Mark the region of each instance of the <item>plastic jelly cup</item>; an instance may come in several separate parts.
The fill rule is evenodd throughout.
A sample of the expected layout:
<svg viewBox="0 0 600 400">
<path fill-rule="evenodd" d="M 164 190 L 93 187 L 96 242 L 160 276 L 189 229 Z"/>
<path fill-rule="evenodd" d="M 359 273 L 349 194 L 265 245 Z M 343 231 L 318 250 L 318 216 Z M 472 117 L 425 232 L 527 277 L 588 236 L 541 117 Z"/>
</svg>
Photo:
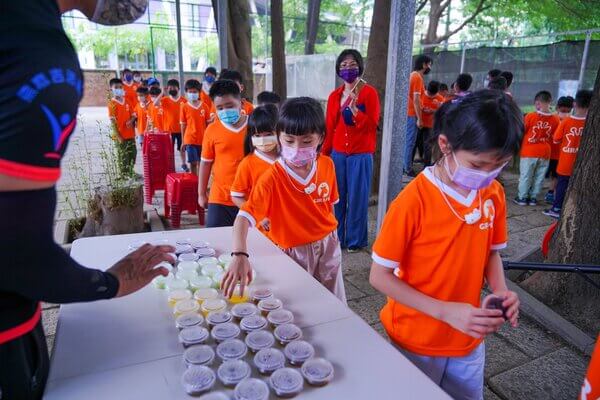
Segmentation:
<svg viewBox="0 0 600 400">
<path fill-rule="evenodd" d="M 169 306 L 174 307 L 177 302 L 183 300 L 187 300 L 192 298 L 192 295 L 190 291 L 186 289 L 173 289 L 175 290 L 170 290 L 168 296 L 168 302 Z"/>
<path fill-rule="evenodd" d="M 247 378 L 236 385 L 234 392 L 234 400 L 268 400 L 270 391 L 268 385 L 263 381 L 259 379 L 253 378 Z"/>
<path fill-rule="evenodd" d="M 191 395 L 198 395 L 208 391 L 214 386 L 216 379 L 216 375 L 209 367 L 203 366 L 194 366 L 187 369 L 182 376 L 182 384 L 186 392 Z"/>
<path fill-rule="evenodd" d="M 194 260 L 185 260 L 183 261 L 179 261 L 177 268 L 178 271 L 191 271 L 198 272 L 199 268 L 199 264 Z"/>
<path fill-rule="evenodd" d="M 187 253 L 193 253 L 194 251 L 193 247 L 191 245 L 187 244 L 176 244 L 175 249 L 175 254 L 179 256 L 179 255 Z"/>
<path fill-rule="evenodd" d="M 171 279 L 167 279 L 165 283 L 165 288 L 170 291 L 177 290 L 187 289 L 189 284 L 188 280 L 182 279 L 175 278 Z"/>
<path fill-rule="evenodd" d="M 247 333 L 259 330 L 265 329 L 267 326 L 267 322 L 266 318 L 265 318 L 260 315 L 255 314 L 242 318 L 240 325 L 241 330 Z"/>
<path fill-rule="evenodd" d="M 217 264 L 205 264 L 207 265 L 202 265 L 201 270 L 202 274 L 209 277 L 213 277 L 217 274 L 221 272 L 223 272 L 223 270 L 221 266 Z"/>
<path fill-rule="evenodd" d="M 213 249 L 209 247 L 203 247 L 205 248 L 200 248 L 196 249 L 196 254 L 200 256 L 201 257 L 213 257 L 216 255 L 216 251 Z"/>
<path fill-rule="evenodd" d="M 279 350 L 274 348 L 267 348 L 259 351 L 255 355 L 253 360 L 256 367 L 260 373 L 264 375 L 268 375 L 277 370 L 285 366 L 285 357 L 283 353 Z"/>
<path fill-rule="evenodd" d="M 223 271 L 216 273 L 212 278 L 212 287 L 216 289 L 220 289 L 222 281 L 226 273 L 225 271 Z"/>
<path fill-rule="evenodd" d="M 297 326 L 293 324 L 283 324 L 279 326 L 274 330 L 274 336 L 282 345 L 286 345 L 291 342 L 302 338 L 302 330 Z"/>
<path fill-rule="evenodd" d="M 204 248 L 208 248 L 210 245 L 208 242 L 200 240 L 195 240 L 188 243 L 196 250 Z"/>
<path fill-rule="evenodd" d="M 176 328 L 182 329 L 196 326 L 200 326 L 204 322 L 204 318 L 199 314 L 194 312 L 192 313 L 185 313 L 178 316 L 175 321 Z"/>
<path fill-rule="evenodd" d="M 258 313 L 258 309 L 255 304 L 249 303 L 240 303 L 234 305 L 231 309 L 232 314 L 236 319 L 240 320 L 247 316 L 254 315 Z"/>
<path fill-rule="evenodd" d="M 229 322 L 229 323 L 220 324 L 214 327 L 211 332 L 211 335 L 217 343 L 221 343 L 227 340 L 236 339 L 240 334 L 240 328 L 233 323 Z"/>
<path fill-rule="evenodd" d="M 280 309 L 283 307 L 283 303 L 279 299 L 272 297 L 259 301 L 258 305 L 257 305 L 259 310 L 266 316 L 269 313 Z"/>
<path fill-rule="evenodd" d="M 207 317 L 209 313 L 218 311 L 222 311 L 226 310 L 227 306 L 227 304 L 225 300 L 219 299 L 207 299 L 202 303 L 201 307 L 202 313 Z"/>
<path fill-rule="evenodd" d="M 171 272 L 166 276 L 164 276 L 160 275 L 155 277 L 152 281 L 153 286 L 158 289 L 164 290 L 166 288 L 166 284 L 168 280 L 172 280 L 176 278 L 174 276 Z"/>
<path fill-rule="evenodd" d="M 192 299 L 184 299 L 186 300 L 181 300 L 175 303 L 173 310 L 174 315 L 177 317 L 183 314 L 190 313 L 196 313 L 200 310 L 200 306 L 196 300 Z"/>
<path fill-rule="evenodd" d="M 303 340 L 298 340 L 288 343 L 284 349 L 284 354 L 290 363 L 291 365 L 298 366 L 302 365 L 305 361 L 313 357 L 315 353 L 314 347 L 309 343 Z"/>
<path fill-rule="evenodd" d="M 267 315 L 267 319 L 271 325 L 275 328 L 280 325 L 288 323 L 293 323 L 294 319 L 293 313 L 287 310 L 283 309 L 279 309 L 271 312 Z"/>
<path fill-rule="evenodd" d="M 195 291 L 199 290 L 200 289 L 204 289 L 211 288 L 213 282 L 210 278 L 202 275 L 199 275 L 194 278 L 189 280 L 189 284 L 191 289 Z"/>
<path fill-rule="evenodd" d="M 250 377 L 251 373 L 251 369 L 248 363 L 244 361 L 240 360 L 229 360 L 223 362 L 219 367 L 217 371 L 217 376 L 224 386 L 235 386 L 244 379 Z"/>
<path fill-rule="evenodd" d="M 177 279 L 183 280 L 187 281 L 189 286 L 189 281 L 197 277 L 198 273 L 194 270 L 179 270 L 176 274 Z"/>
<path fill-rule="evenodd" d="M 333 366 L 330 362 L 325 359 L 321 358 L 313 358 L 308 360 L 303 364 L 301 368 L 301 372 L 304 377 L 309 384 L 315 386 L 323 386 L 329 383 L 333 379 L 334 375 L 334 370 Z"/>
<path fill-rule="evenodd" d="M 202 365 L 211 365 L 215 357 L 215 352 L 210 346 L 206 345 L 193 345 L 188 348 L 184 351 L 183 358 L 184 362 L 187 367 Z"/>
<path fill-rule="evenodd" d="M 175 243 L 178 245 L 191 245 L 191 241 L 193 241 L 189 238 L 178 238 L 180 239 L 176 239 Z"/>
<path fill-rule="evenodd" d="M 191 252 L 193 253 L 184 253 L 179 255 L 178 260 L 178 261 L 183 262 L 197 261 L 199 258 L 199 256 L 195 253 Z"/>
<path fill-rule="evenodd" d="M 232 304 L 236 304 L 243 303 L 248 301 L 248 287 L 245 287 L 243 292 L 241 291 L 241 287 L 238 283 L 238 285 L 236 285 L 233 291 L 232 296 L 227 300 Z"/>
<path fill-rule="evenodd" d="M 274 345 L 275 341 L 273 334 L 265 330 L 249 332 L 245 339 L 245 342 L 248 348 L 254 353 L 255 353 L 263 349 L 271 348 Z"/>
<path fill-rule="evenodd" d="M 298 395 L 302 390 L 304 386 L 304 379 L 300 372 L 292 368 L 282 368 L 274 371 L 269 379 L 269 383 L 271 387 L 279 397 L 288 398 Z"/>
<path fill-rule="evenodd" d="M 267 288 L 256 288 L 251 291 L 251 297 L 253 302 L 257 303 L 265 299 L 271 298 L 273 297 L 273 293 L 271 289 Z"/>
<path fill-rule="evenodd" d="M 210 288 L 198 288 L 195 292 L 193 297 L 201 303 L 202 303 L 207 300 L 212 299 L 216 299 L 219 295 L 218 291 L 214 289 L 209 287 Z"/>
<path fill-rule="evenodd" d="M 209 326 L 215 326 L 224 323 L 230 322 L 233 318 L 232 314 L 228 311 L 224 310 L 223 311 L 219 311 L 211 312 L 207 315 L 206 320 Z"/>
<path fill-rule="evenodd" d="M 170 273 L 173 269 L 173 265 L 166 261 L 161 261 L 160 263 L 155 266 L 154 265 L 154 269 L 161 267 L 163 267 L 167 269 Z"/>
<path fill-rule="evenodd" d="M 229 339 L 219 344 L 216 349 L 216 353 L 219 358 L 224 361 L 233 360 L 238 360 L 243 358 L 247 353 L 247 347 L 244 342 L 238 339 Z"/>
<path fill-rule="evenodd" d="M 233 258 L 230 254 L 222 254 L 222 255 L 218 257 L 218 259 L 219 263 L 225 267 L 226 267 L 229 265 Z"/>
<path fill-rule="evenodd" d="M 218 259 L 214 257 L 210 256 L 206 256 L 208 257 L 201 257 L 198 261 L 198 262 L 200 265 L 202 267 L 206 265 L 218 265 Z"/>
<path fill-rule="evenodd" d="M 179 336 L 179 341 L 186 347 L 198 344 L 202 344 L 208 339 L 209 333 L 207 329 L 203 327 L 197 326 L 185 328 L 180 331 Z"/>
<path fill-rule="evenodd" d="M 212 391 L 212 392 L 205 394 L 198 398 L 198 400 L 231 400 L 231 398 L 226 392 L 220 391 Z"/>
</svg>

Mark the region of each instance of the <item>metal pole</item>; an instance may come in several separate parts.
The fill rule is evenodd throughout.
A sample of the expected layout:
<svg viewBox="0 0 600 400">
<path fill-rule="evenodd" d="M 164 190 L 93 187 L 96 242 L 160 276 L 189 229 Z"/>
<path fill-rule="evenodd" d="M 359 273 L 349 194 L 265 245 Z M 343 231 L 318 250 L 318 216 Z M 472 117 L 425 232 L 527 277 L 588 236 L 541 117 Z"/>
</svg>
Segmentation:
<svg viewBox="0 0 600 400">
<path fill-rule="evenodd" d="M 465 60 L 466 51 L 466 47 L 463 43 L 462 47 L 461 56 L 460 73 L 462 73 L 464 72 Z"/>
<path fill-rule="evenodd" d="M 581 89 L 583 84 L 584 75 L 589 51 L 589 47 L 591 39 L 591 35 L 592 35 L 590 31 L 586 32 L 586 37 L 584 47 L 581 64 L 579 77 L 578 84 L 578 89 Z"/>
<path fill-rule="evenodd" d="M 178 67 L 179 81 L 182 88 L 184 84 L 183 59 L 182 46 L 181 21 L 181 17 L 180 0 L 175 0 L 176 16 L 177 41 L 178 51 Z"/>
<path fill-rule="evenodd" d="M 117 78 L 121 78 L 119 60 L 118 48 L 117 43 L 117 29 L 120 29 L 115 27 L 114 30 L 115 35 L 114 38 L 114 49 L 116 57 L 116 76 Z"/>
<path fill-rule="evenodd" d="M 220 65 L 221 69 L 228 67 L 228 8 L 227 4 L 228 0 L 217 0 L 217 19 L 218 25 L 217 27 L 219 43 Z"/>
<path fill-rule="evenodd" d="M 151 66 L 152 74 L 154 77 L 155 73 L 155 53 L 154 49 L 153 32 L 153 28 L 151 22 L 151 13 L 149 8 L 148 10 L 148 21 L 150 37 L 151 51 L 151 58 L 152 56 L 151 62 Z"/>
<path fill-rule="evenodd" d="M 395 198 L 402 188 L 403 160 L 408 104 L 408 84 L 412 61 L 412 54 L 415 7 L 415 0 L 392 0 L 388 52 L 382 145 L 379 196 L 377 219 L 377 231 L 379 231 L 389 204 Z"/>
</svg>

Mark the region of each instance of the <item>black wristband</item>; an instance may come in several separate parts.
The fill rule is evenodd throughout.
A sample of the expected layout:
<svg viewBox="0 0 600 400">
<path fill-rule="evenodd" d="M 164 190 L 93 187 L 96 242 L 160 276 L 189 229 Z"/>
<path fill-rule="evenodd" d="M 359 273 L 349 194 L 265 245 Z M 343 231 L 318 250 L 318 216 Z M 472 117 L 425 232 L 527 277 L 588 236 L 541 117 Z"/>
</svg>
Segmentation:
<svg viewBox="0 0 600 400">
<path fill-rule="evenodd" d="M 232 258 L 234 256 L 246 256 L 244 257 L 248 258 L 250 257 L 248 253 L 244 252 L 232 252 L 231 254 Z"/>
</svg>

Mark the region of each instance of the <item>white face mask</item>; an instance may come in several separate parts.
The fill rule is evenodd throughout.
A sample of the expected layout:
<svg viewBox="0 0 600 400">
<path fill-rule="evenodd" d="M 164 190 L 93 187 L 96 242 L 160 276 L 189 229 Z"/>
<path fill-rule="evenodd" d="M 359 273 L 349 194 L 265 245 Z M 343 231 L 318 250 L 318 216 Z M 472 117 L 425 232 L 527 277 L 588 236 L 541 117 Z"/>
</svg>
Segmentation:
<svg viewBox="0 0 600 400">
<path fill-rule="evenodd" d="M 94 13 L 90 19 L 92 21 L 104 25 L 120 25 L 132 23 L 143 15 L 148 5 L 148 0 L 97 0 Z"/>
<path fill-rule="evenodd" d="M 269 152 L 273 150 L 277 147 L 277 139 L 276 135 L 271 135 L 267 136 L 252 136 L 252 143 L 254 147 L 263 152 Z"/>
</svg>

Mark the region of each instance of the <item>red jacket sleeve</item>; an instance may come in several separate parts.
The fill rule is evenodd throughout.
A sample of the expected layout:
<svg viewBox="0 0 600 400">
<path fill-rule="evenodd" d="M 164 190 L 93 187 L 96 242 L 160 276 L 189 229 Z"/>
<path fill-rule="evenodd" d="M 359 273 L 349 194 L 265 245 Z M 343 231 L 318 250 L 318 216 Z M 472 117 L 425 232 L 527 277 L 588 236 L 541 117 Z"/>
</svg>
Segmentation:
<svg viewBox="0 0 600 400">
<path fill-rule="evenodd" d="M 328 156 L 331 154 L 333 146 L 333 138 L 337 119 L 336 117 L 339 112 L 340 105 L 336 95 L 337 89 L 330 94 L 327 102 L 326 117 L 326 130 L 325 137 L 322 148 L 322 153 Z"/>
<path fill-rule="evenodd" d="M 361 111 L 359 110 L 355 117 L 355 122 L 357 130 L 369 133 L 377 129 L 380 117 L 380 104 L 377 91 L 371 86 L 365 86 L 359 94 L 359 100 L 356 102 L 359 104 L 363 103 L 360 95 L 364 93 L 364 101 L 366 112 Z"/>
</svg>

